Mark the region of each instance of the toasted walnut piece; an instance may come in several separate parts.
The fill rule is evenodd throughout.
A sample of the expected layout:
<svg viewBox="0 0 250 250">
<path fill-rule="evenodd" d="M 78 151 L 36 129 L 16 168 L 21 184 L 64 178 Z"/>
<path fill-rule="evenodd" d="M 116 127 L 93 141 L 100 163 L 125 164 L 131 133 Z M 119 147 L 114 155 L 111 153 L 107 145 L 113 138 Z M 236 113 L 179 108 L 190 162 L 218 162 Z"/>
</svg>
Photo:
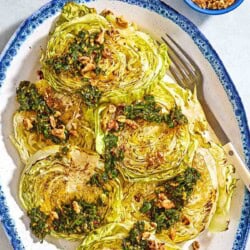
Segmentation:
<svg viewBox="0 0 250 250">
<path fill-rule="evenodd" d="M 104 43 L 105 39 L 105 30 L 102 30 L 98 35 L 96 39 L 95 38 L 95 42 L 100 44 L 100 45 Z"/>
<path fill-rule="evenodd" d="M 148 239 L 150 237 L 150 233 L 148 232 L 143 232 L 142 235 L 143 240 L 144 239 Z"/>
<path fill-rule="evenodd" d="M 165 250 L 165 244 L 163 243 L 157 242 L 154 240 L 149 240 L 148 242 L 148 246 L 150 250 Z"/>
<path fill-rule="evenodd" d="M 119 128 L 119 124 L 114 120 L 112 120 L 108 122 L 107 127 L 107 131 L 113 130 L 117 131 Z"/>
<path fill-rule="evenodd" d="M 85 72 L 93 71 L 95 68 L 96 70 L 96 68 L 95 64 L 91 63 L 90 63 L 86 64 L 86 66 L 82 69 L 81 73 L 87 73 Z"/>
<path fill-rule="evenodd" d="M 125 122 L 127 125 L 133 129 L 137 129 L 139 126 L 135 121 L 128 119 L 126 119 Z"/>
<path fill-rule="evenodd" d="M 163 193 L 159 193 L 158 196 L 159 200 L 163 201 L 164 200 L 168 199 L 167 196 Z"/>
<path fill-rule="evenodd" d="M 117 17 L 116 19 L 116 23 L 121 27 L 123 28 L 127 28 L 128 26 L 128 22 L 122 17 Z"/>
<path fill-rule="evenodd" d="M 190 223 L 190 222 L 189 218 L 184 215 L 182 217 L 182 223 L 185 225 L 189 225 Z"/>
<path fill-rule="evenodd" d="M 116 112 L 116 106 L 115 106 L 111 104 L 108 106 L 108 109 L 109 113 L 113 114 L 114 113 Z"/>
<path fill-rule="evenodd" d="M 57 127 L 56 126 L 56 121 L 54 117 L 54 116 L 51 115 L 49 118 L 52 129 L 53 128 Z"/>
<path fill-rule="evenodd" d="M 57 221 L 59 218 L 59 217 L 57 213 L 58 212 L 52 211 L 50 213 L 50 218 L 52 221 L 56 219 Z"/>
<path fill-rule="evenodd" d="M 90 63 L 91 60 L 90 57 L 84 56 L 79 57 L 78 59 L 82 64 L 86 64 Z"/>
<path fill-rule="evenodd" d="M 81 208 L 77 201 L 73 201 L 72 203 L 73 209 L 78 215 L 81 211 Z"/>
<path fill-rule="evenodd" d="M 200 249 L 200 245 L 198 241 L 194 241 L 192 244 L 192 246 L 193 250 L 197 250 Z"/>
<path fill-rule="evenodd" d="M 65 131 L 65 127 L 64 125 L 60 125 L 60 126 L 61 127 L 52 129 L 51 133 L 55 136 L 62 140 L 65 140 L 66 138 Z"/>
<path fill-rule="evenodd" d="M 150 224 L 153 228 L 157 228 L 157 223 L 153 222 L 150 223 Z"/>
<path fill-rule="evenodd" d="M 156 166 L 156 165 L 158 166 L 162 164 L 163 164 L 164 160 L 164 156 L 163 152 L 159 152 L 159 151 L 157 152 L 152 153 L 154 154 L 149 154 L 147 158 L 148 166 Z"/>
<path fill-rule="evenodd" d="M 32 121 L 28 118 L 24 118 L 23 121 L 24 128 L 27 130 L 31 130 L 33 127 Z"/>
<path fill-rule="evenodd" d="M 174 208 L 175 206 L 173 202 L 167 198 L 167 196 L 163 193 L 159 193 L 158 196 L 158 200 L 156 204 L 159 208 L 163 208 L 168 209 Z"/>
<path fill-rule="evenodd" d="M 227 8 L 232 5 L 235 1 L 236 0 L 193 0 L 194 4 L 195 3 L 202 8 L 207 9 L 223 9 Z"/>
<path fill-rule="evenodd" d="M 174 208 L 175 206 L 173 202 L 169 200 L 163 200 L 163 201 L 159 203 L 159 207 L 163 208 L 168 209 Z"/>
<path fill-rule="evenodd" d="M 113 12 L 109 10 L 106 9 L 104 10 L 99 14 L 105 17 L 108 15 L 113 15 Z"/>
</svg>

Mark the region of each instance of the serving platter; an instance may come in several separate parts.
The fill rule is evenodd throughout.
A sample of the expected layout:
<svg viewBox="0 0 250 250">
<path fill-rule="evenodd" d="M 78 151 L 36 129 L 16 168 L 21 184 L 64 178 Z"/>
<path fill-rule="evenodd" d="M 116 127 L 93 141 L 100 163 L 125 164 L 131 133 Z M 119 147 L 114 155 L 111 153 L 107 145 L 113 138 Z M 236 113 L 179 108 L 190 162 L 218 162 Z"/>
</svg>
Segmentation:
<svg viewBox="0 0 250 250">
<path fill-rule="evenodd" d="M 12 132 L 12 114 L 16 108 L 15 95 L 15 89 L 21 80 L 35 80 L 37 77 L 36 73 L 39 68 L 39 59 L 41 47 L 45 46 L 48 34 L 65 1 L 52 1 L 36 12 L 23 23 L 13 36 L 0 57 L 0 88 L 1 135 L 0 146 L 2 163 L 0 167 L 0 217 L 14 249 L 74 249 L 74 244 L 68 245 L 65 241 L 48 239 L 42 244 L 32 237 L 28 228 L 29 221 L 20 207 L 17 196 L 18 182 L 22 167 L 17 152 L 11 144 L 9 136 Z M 230 133 L 230 139 L 239 151 L 243 153 L 248 166 L 250 162 L 250 141 L 249 131 L 243 106 L 236 90 L 220 59 L 207 40 L 191 22 L 169 7 L 164 5 L 160 1 L 134 0 L 114 1 L 101 0 L 97 1 L 77 1 L 94 7 L 99 11 L 106 8 L 111 10 L 118 15 L 123 15 L 127 19 L 135 22 L 144 30 L 158 39 L 165 33 L 170 34 L 190 54 L 201 68 L 204 76 L 204 91 L 207 102 L 217 117 Z M 228 231 L 214 235 L 204 232 L 198 239 L 201 245 L 201 249 L 244 249 L 250 226 L 250 195 L 246 192 L 242 183 L 238 181 L 236 190 L 233 198 L 231 212 L 231 220 Z"/>
</svg>

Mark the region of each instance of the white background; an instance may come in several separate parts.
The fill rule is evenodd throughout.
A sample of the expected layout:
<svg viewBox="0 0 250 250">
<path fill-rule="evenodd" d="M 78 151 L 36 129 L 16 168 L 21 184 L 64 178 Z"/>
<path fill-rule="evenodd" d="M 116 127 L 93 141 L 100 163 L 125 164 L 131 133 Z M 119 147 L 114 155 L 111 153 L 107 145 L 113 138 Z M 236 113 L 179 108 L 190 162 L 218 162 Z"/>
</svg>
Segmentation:
<svg viewBox="0 0 250 250">
<path fill-rule="evenodd" d="M 240 7 L 232 12 L 225 15 L 215 16 L 210 16 L 198 13 L 189 8 L 182 0 L 165 0 L 168 4 L 183 14 L 199 27 L 199 28 L 208 39 L 221 58 L 231 77 L 237 89 L 245 107 L 248 119 L 250 122 L 250 13 L 250 0 L 245 0 L 244 2 Z M 41 6 L 47 2 L 47 0 L 0 0 L 0 52 L 2 51 L 5 45 L 13 33 L 24 19 Z M 12 249 L 0 224 L 0 250 L 7 250 Z M 250 249 L 250 241 L 249 241 L 246 249 Z M 223 250 L 230 250 L 228 249 L 220 249 Z"/>
</svg>

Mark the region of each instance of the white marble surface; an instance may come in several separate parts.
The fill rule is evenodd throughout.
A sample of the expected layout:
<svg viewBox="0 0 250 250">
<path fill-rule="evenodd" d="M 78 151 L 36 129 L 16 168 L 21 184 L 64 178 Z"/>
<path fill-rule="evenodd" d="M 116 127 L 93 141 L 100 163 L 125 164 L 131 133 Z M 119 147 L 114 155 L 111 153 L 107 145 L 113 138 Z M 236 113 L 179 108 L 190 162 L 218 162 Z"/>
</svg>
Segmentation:
<svg viewBox="0 0 250 250">
<path fill-rule="evenodd" d="M 228 14 L 220 16 L 209 16 L 198 13 L 186 6 L 182 0 L 164 0 L 170 5 L 181 13 L 183 14 L 196 24 L 208 39 L 221 58 L 238 90 L 244 104 L 248 119 L 250 122 L 250 72 L 249 68 L 250 64 L 250 17 L 249 13 L 250 7 L 250 0 L 245 0 L 244 2 L 238 9 Z M 27 0 L 0 0 L 0 14 L 1 18 L 0 25 L 0 53 L 7 42 L 20 23 L 34 11 L 47 2 L 47 0 L 37 0 L 33 1 Z M 0 250 L 7 250 L 12 249 L 1 226 L 0 227 Z M 250 240 L 249 240 L 246 249 L 250 249 Z"/>
</svg>

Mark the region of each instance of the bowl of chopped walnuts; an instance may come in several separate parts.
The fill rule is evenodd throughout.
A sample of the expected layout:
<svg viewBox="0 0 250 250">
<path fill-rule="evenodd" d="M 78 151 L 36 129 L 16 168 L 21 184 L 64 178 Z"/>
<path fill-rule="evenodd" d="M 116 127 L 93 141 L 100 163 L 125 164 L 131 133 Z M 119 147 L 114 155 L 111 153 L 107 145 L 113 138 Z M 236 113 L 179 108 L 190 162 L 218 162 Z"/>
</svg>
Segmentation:
<svg viewBox="0 0 250 250">
<path fill-rule="evenodd" d="M 199 12 L 210 15 L 218 15 L 227 13 L 233 10 L 239 6 L 244 0 L 184 0 L 191 8 Z"/>
</svg>

